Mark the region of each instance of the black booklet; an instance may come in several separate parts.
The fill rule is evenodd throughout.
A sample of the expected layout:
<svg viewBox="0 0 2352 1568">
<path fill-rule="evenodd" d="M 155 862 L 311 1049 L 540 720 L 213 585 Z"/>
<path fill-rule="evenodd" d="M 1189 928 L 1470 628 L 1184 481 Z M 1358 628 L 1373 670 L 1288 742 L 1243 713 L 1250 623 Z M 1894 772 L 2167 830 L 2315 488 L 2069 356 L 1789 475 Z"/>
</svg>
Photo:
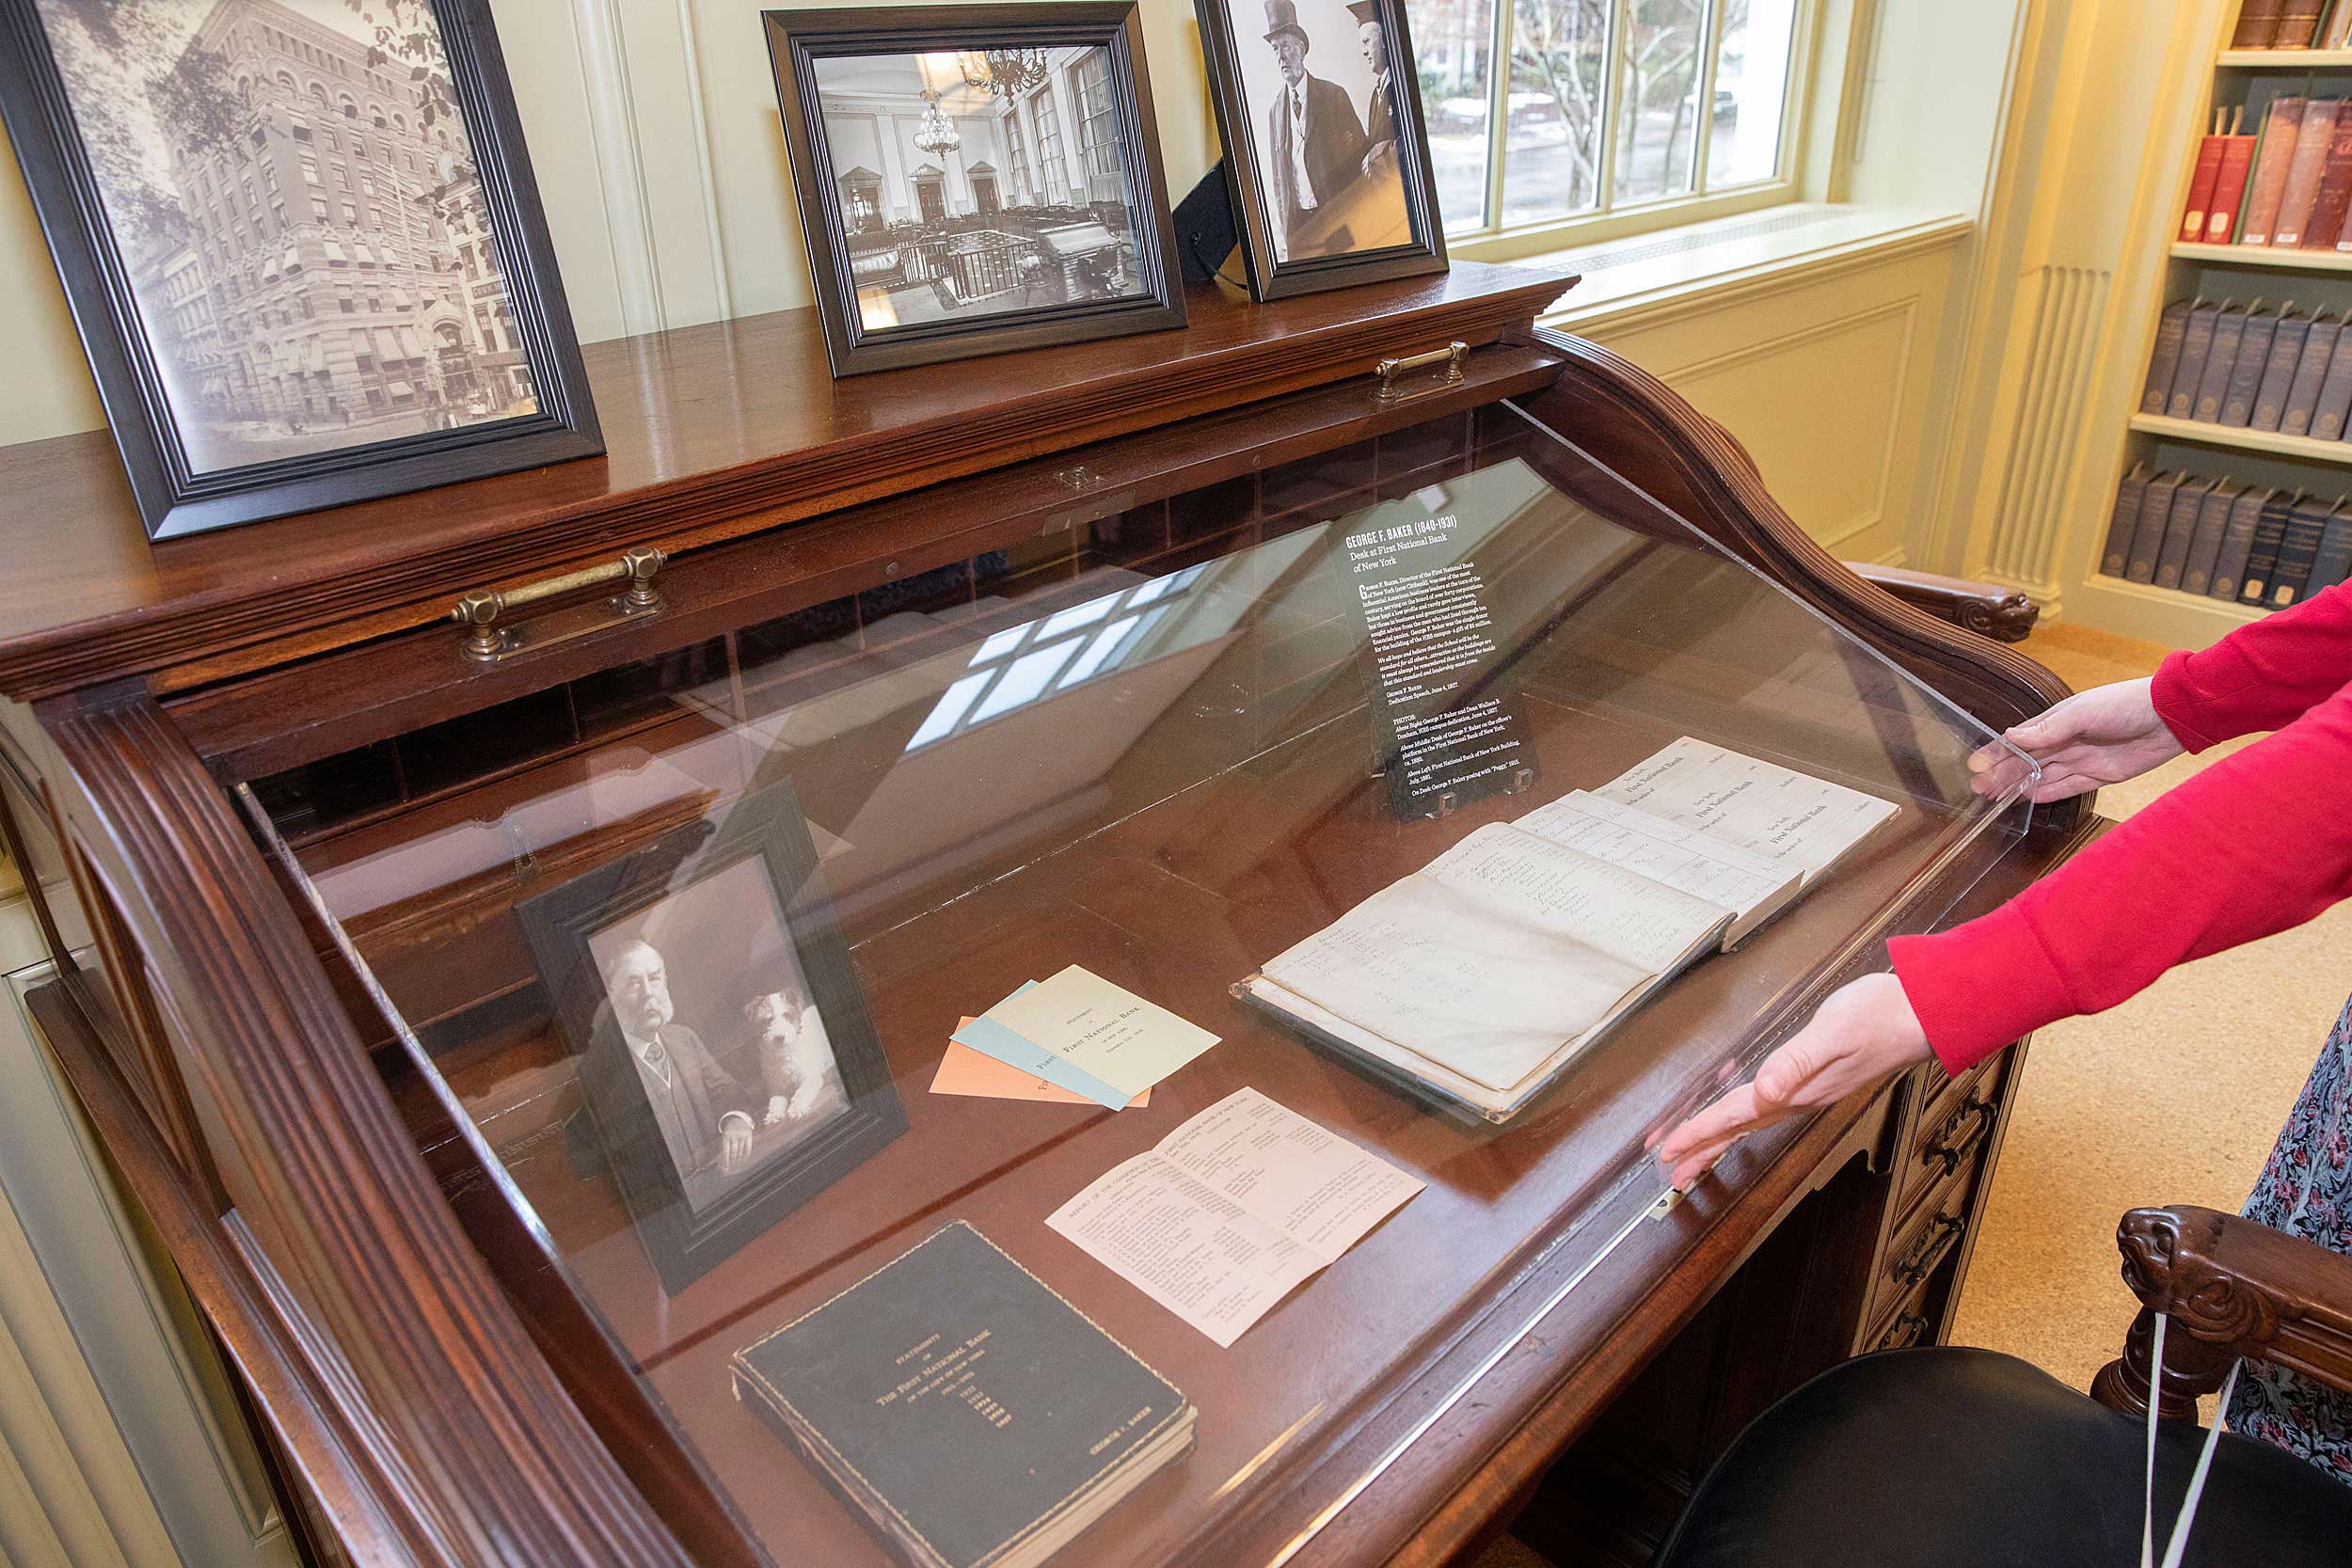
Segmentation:
<svg viewBox="0 0 2352 1568">
<path fill-rule="evenodd" d="M 1041 1561 L 1189 1444 L 1194 1412 L 1178 1390 L 967 1224 L 956 1221 L 815 1310 L 738 1352 L 730 1363 L 737 1395 L 806 1454 L 885 1541 L 920 1568 L 1017 1568 Z"/>
</svg>

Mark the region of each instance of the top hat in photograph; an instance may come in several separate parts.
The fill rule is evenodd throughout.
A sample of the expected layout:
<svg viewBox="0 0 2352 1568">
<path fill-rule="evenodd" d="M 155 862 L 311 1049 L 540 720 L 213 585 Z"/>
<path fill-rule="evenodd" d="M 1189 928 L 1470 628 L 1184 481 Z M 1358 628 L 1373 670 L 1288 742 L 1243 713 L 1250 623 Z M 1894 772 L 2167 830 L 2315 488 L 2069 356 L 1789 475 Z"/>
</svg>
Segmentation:
<svg viewBox="0 0 2352 1568">
<path fill-rule="evenodd" d="M 1378 24 L 1381 20 L 1378 14 L 1380 0 L 1351 0 L 1346 8 L 1359 26 L 1369 24 Z"/>
<path fill-rule="evenodd" d="M 1265 41 L 1271 42 L 1279 36 L 1286 33 L 1296 36 L 1303 44 L 1311 44 L 1311 40 L 1302 26 L 1298 24 L 1295 0 L 1266 0 L 1266 13 L 1268 31 L 1263 35 Z"/>
</svg>

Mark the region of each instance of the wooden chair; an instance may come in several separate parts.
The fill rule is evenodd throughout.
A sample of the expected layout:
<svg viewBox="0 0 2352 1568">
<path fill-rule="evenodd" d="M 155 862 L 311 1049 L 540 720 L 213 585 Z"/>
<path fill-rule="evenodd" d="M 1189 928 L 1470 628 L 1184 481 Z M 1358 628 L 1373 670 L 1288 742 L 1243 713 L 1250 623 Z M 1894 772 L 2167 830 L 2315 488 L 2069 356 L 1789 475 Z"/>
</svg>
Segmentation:
<svg viewBox="0 0 2352 1568">
<path fill-rule="evenodd" d="M 2149 1361 L 2155 1313 L 2169 1317 L 2154 1490 L 2159 1550 L 2204 1436 L 2194 1425 L 2197 1395 L 2217 1391 L 2234 1358 L 2286 1367 L 2338 1390 L 2352 1392 L 2352 1260 L 2238 1216 L 2187 1207 L 2132 1211 L 2118 1228 L 2126 1281 L 2143 1304 L 2120 1358 L 2100 1371 L 2087 1399 L 2014 1356 L 1954 1346 L 1891 1352 L 1843 1362 L 1788 1396 L 1746 1428 L 1706 1478 L 1653 1560 L 1653 1568 L 1978 1568 L 2016 1562 L 2041 1568 L 2120 1568 L 2138 1560 Z M 2352 1484 L 2266 1443 L 2224 1433 L 2185 1556 L 2188 1568 L 2338 1568 L 2352 1560 Z"/>
</svg>

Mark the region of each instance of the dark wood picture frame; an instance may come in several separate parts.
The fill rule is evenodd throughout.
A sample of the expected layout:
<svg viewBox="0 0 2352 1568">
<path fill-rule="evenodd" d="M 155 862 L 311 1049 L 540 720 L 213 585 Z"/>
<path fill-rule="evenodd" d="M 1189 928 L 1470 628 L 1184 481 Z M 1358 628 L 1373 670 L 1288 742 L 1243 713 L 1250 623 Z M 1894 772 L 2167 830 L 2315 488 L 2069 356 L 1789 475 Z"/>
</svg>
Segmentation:
<svg viewBox="0 0 2352 1568">
<path fill-rule="evenodd" d="M 598 454 L 605 449 L 487 0 L 423 0 L 438 28 L 459 114 L 474 158 L 506 291 L 513 332 L 530 372 L 536 408 L 532 414 L 200 471 L 192 465 L 153 342 L 141 318 L 133 271 L 103 205 L 100 185 L 36 0 L 0 0 L 0 110 L 72 312 L 148 536 L 162 539 L 427 488 L 448 483 Z"/>
<path fill-rule="evenodd" d="M 1413 240 L 1409 244 L 1313 258 L 1281 260 L 1275 250 L 1273 226 L 1281 220 L 1259 174 L 1259 150 L 1263 137 L 1246 91 L 1240 50 L 1259 46 L 1254 26 L 1237 31 L 1232 0 L 1198 0 L 1198 17 L 1234 226 L 1251 295 L 1261 301 L 1400 277 L 1444 272 L 1449 264 L 1405 6 L 1401 0 L 1369 0 L 1379 21 L 1388 59 L 1398 171 Z M 1343 10 L 1355 9 L 1342 0 L 1306 0 L 1307 4 Z M 1238 0 L 1246 8 L 1254 8 L 1259 0 Z"/>
<path fill-rule="evenodd" d="M 1079 0 L 930 8 L 909 7 L 762 12 L 816 298 L 833 373 L 840 376 L 1183 326 L 1186 317 L 1181 270 L 1156 133 L 1139 10 L 1131 0 Z M 1111 97 L 1130 204 L 1130 230 L 1140 293 L 1125 298 L 1076 301 L 998 311 L 972 318 L 866 329 L 861 317 L 837 181 L 843 175 L 827 143 L 815 72 L 818 59 L 846 55 L 935 54 L 961 49 L 1099 47 L 1108 52 Z"/>
<path fill-rule="evenodd" d="M 848 949 L 832 911 L 809 832 L 787 781 L 739 798 L 717 822 L 705 817 L 515 907 L 548 995 L 550 1013 L 577 1053 L 582 1099 L 591 1127 L 665 1291 L 676 1293 L 906 1131 L 907 1122 Z M 757 862 L 785 917 L 784 941 L 799 963 L 812 1004 L 821 1019 L 849 1104 L 749 1170 L 698 1212 L 692 1205 L 646 1101 L 600 1087 L 596 1053 L 608 1053 L 634 1075 L 589 942 L 600 932 L 746 862 Z"/>
</svg>

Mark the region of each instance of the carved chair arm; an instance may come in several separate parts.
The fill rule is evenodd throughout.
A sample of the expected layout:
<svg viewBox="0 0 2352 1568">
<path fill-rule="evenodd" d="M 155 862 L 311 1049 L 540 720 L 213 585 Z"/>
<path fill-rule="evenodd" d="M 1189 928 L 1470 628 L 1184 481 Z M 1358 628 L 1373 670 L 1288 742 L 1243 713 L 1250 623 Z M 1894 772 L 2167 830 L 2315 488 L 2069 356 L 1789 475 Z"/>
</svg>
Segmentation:
<svg viewBox="0 0 2352 1568">
<path fill-rule="evenodd" d="M 1995 584 L 1867 562 L 1848 562 L 1847 566 L 1861 578 L 1899 599 L 1963 627 L 2004 642 L 2024 640 L 2038 619 L 2040 605 L 2023 593 Z"/>
<path fill-rule="evenodd" d="M 2195 1419 L 2195 1396 L 2217 1389 L 2232 1361 L 2241 1356 L 2281 1365 L 2339 1391 L 2352 1392 L 2352 1259 L 2245 1218 L 2198 1207 L 2132 1210 L 2118 1227 L 2123 1277 L 2144 1305 L 2129 1332 L 2124 1355 L 2100 1371 L 2091 1391 L 2102 1402 L 2129 1414 L 2144 1414 L 2153 1313 L 2169 1316 L 2160 1413 L 2165 1419 Z"/>
</svg>

